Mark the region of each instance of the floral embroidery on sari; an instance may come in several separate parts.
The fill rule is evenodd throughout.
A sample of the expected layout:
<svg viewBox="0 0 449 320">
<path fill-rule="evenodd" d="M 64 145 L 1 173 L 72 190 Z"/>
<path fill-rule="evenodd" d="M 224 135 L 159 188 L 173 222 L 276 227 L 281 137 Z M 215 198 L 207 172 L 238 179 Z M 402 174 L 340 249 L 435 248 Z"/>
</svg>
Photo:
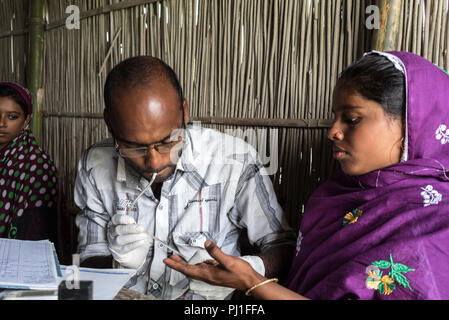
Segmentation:
<svg viewBox="0 0 449 320">
<path fill-rule="evenodd" d="M 363 211 L 356 208 L 351 212 L 349 212 L 345 215 L 343 223 L 343 226 L 347 226 L 356 222 L 357 222 L 358 218 L 362 215 Z"/>
<path fill-rule="evenodd" d="M 435 134 L 436 139 L 440 141 L 443 145 L 447 143 L 449 143 L 449 129 L 445 124 L 441 124 L 436 131 Z"/>
<path fill-rule="evenodd" d="M 424 191 L 421 192 L 421 196 L 423 197 L 424 201 L 424 207 L 426 207 L 430 205 L 434 205 L 439 203 L 442 199 L 442 195 L 438 191 L 434 189 L 432 185 L 427 185 L 426 188 L 420 188 Z"/>
<path fill-rule="evenodd" d="M 372 289 L 376 290 L 381 294 L 386 295 L 390 295 L 393 291 L 397 289 L 396 283 L 407 289 L 413 290 L 410 285 L 404 273 L 410 272 L 415 270 L 403 264 L 393 262 L 392 256 L 390 253 L 389 261 L 385 260 L 381 260 L 372 262 L 371 265 L 367 267 L 366 271 L 367 275 L 366 280 L 366 285 L 368 289 Z M 379 269 L 391 269 L 388 275 L 383 275 L 383 272 Z"/>
</svg>

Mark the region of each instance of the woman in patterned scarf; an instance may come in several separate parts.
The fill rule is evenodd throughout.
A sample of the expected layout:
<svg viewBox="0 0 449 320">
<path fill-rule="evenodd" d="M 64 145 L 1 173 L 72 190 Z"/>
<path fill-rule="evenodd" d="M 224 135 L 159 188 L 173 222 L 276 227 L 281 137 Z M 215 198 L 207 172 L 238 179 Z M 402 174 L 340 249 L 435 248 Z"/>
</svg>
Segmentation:
<svg viewBox="0 0 449 320">
<path fill-rule="evenodd" d="M 38 145 L 32 132 L 28 127 L 31 120 L 32 106 L 30 95 L 26 89 L 16 83 L 8 82 L 0 82 L 0 237 L 27 240 L 34 240 L 49 239 L 55 243 L 56 238 L 58 194 L 57 174 L 55 167 L 51 159 Z"/>
<path fill-rule="evenodd" d="M 301 223 L 296 252 L 287 281 L 287 288 L 259 275 L 240 259 L 223 254 L 213 243 L 206 243 L 207 249 L 216 262 L 189 266 L 177 256 L 165 260 L 167 265 L 193 278 L 243 290 L 259 299 L 449 299 L 449 76 L 430 62 L 415 54 L 404 52 L 371 52 L 343 72 L 334 91 L 332 108 L 336 119 L 328 134 L 333 144 L 334 157 L 341 164 L 341 170 L 317 189 L 309 200 Z"/>
</svg>

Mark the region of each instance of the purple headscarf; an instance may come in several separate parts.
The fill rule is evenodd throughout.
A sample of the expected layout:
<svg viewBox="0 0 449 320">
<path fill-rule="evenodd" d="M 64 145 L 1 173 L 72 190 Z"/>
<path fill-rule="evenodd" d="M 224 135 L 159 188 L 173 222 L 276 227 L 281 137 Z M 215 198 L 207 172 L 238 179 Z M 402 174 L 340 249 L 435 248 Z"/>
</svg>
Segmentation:
<svg viewBox="0 0 449 320">
<path fill-rule="evenodd" d="M 423 58 L 412 53 L 400 52 L 381 53 L 372 52 L 386 56 L 406 75 L 407 92 L 406 131 L 403 160 L 398 164 L 359 176 L 348 176 L 341 171 L 317 189 L 309 200 L 301 225 L 296 254 L 289 276 L 289 288 L 309 298 L 316 299 L 449 299 L 449 76 L 439 68 Z"/>
<path fill-rule="evenodd" d="M 12 82 L 0 82 L 0 86 L 7 86 L 17 91 L 24 100 L 27 106 L 27 111 L 30 116 L 32 113 L 32 102 L 30 93 L 27 89 L 16 83 Z"/>
</svg>

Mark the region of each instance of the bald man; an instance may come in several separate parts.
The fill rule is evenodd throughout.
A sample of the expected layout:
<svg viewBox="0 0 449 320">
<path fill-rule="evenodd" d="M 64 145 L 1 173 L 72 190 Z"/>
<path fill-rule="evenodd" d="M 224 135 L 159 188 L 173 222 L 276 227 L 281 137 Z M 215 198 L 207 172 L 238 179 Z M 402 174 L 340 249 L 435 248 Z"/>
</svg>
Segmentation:
<svg viewBox="0 0 449 320">
<path fill-rule="evenodd" d="M 271 182 L 252 147 L 240 139 L 212 130 L 189 124 L 188 104 L 174 71 L 161 60 L 146 55 L 128 59 L 117 65 L 108 75 L 104 90 L 105 107 L 104 118 L 112 138 L 93 145 L 84 152 L 79 162 L 75 190 L 75 202 L 81 210 L 75 221 L 79 229 L 78 240 L 81 266 L 103 268 L 136 268 L 136 275 L 128 282 L 127 287 L 158 299 L 229 299 L 234 289 L 213 286 L 191 279 L 165 265 L 163 259 L 175 253 L 193 264 L 211 259 L 204 247 L 205 240 L 212 240 L 227 254 L 241 256 L 239 237 L 244 229 L 247 233 L 249 242 L 260 250 L 260 254 L 243 256 L 259 273 L 268 277 L 285 275 L 295 246 L 296 234 L 288 225 L 276 198 Z"/>
</svg>

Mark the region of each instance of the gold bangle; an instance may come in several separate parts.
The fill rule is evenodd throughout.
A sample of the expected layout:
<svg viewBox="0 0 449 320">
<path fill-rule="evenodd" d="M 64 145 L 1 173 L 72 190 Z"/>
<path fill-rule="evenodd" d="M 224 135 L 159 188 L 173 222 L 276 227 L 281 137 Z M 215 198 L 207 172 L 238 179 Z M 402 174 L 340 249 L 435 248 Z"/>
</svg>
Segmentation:
<svg viewBox="0 0 449 320">
<path fill-rule="evenodd" d="M 276 278 L 270 278 L 272 279 L 268 279 L 261 282 L 248 289 L 245 293 L 246 296 L 249 296 L 252 291 L 258 287 L 268 283 L 273 282 L 277 283 L 278 281 L 278 279 Z"/>
</svg>

